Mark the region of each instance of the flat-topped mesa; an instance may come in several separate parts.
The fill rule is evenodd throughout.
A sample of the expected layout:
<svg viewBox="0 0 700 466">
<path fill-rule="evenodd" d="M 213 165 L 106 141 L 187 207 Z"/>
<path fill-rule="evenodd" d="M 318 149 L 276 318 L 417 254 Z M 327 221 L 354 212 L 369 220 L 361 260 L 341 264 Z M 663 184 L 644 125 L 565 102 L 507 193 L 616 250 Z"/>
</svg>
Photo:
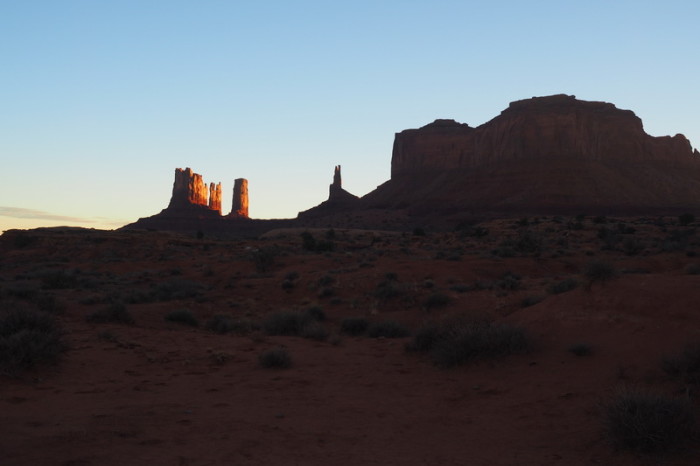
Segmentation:
<svg viewBox="0 0 700 466">
<path fill-rule="evenodd" d="M 234 184 L 233 195 L 232 210 L 229 216 L 234 217 L 249 218 L 249 209 L 248 186 L 248 179 L 240 178 L 235 180 Z"/>
<path fill-rule="evenodd" d="M 188 166 L 186 169 L 176 168 L 172 194 L 168 209 L 177 208 L 185 208 L 189 206 L 198 206 L 221 213 L 221 185 L 212 183 L 207 187 L 201 175 L 193 172 Z"/>
<path fill-rule="evenodd" d="M 576 100 L 575 96 L 553 95 L 512 102 L 500 115 L 476 128 L 450 120 L 438 120 L 419 129 L 405 130 L 395 135 L 391 169 L 392 177 L 407 175 L 424 175 L 428 172 L 466 170 L 523 160 L 572 159 L 634 163 L 654 161 L 678 165 L 697 163 L 698 153 L 692 150 L 690 143 L 683 135 L 656 137 L 645 134 L 641 120 L 631 111 L 618 109 L 611 103 Z"/>
</svg>

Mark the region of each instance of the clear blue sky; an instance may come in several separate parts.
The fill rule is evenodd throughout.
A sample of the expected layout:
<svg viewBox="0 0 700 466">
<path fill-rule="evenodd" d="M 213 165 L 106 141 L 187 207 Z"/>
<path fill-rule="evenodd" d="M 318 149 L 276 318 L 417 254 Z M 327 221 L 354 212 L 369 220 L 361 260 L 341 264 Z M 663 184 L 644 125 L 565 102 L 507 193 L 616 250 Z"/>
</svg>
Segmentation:
<svg viewBox="0 0 700 466">
<path fill-rule="evenodd" d="M 3 173 L 0 189 L 0 230 L 65 224 L 110 229 L 159 212 L 169 202 L 175 168 L 189 166 L 208 181 L 223 182 L 224 214 L 229 212 L 234 178 L 247 177 L 253 218 L 288 218 L 326 199 L 334 165 L 342 164 L 345 189 L 362 196 L 389 178 L 393 133 L 426 124 L 437 118 L 452 118 L 476 127 L 499 114 L 513 100 L 558 93 L 575 94 L 579 99 L 608 101 L 637 113 L 652 136 L 684 133 L 695 147 L 700 146 L 700 70 L 699 47 L 700 1 L 443 1 L 342 1 L 0 0 L 0 157 Z"/>
</svg>

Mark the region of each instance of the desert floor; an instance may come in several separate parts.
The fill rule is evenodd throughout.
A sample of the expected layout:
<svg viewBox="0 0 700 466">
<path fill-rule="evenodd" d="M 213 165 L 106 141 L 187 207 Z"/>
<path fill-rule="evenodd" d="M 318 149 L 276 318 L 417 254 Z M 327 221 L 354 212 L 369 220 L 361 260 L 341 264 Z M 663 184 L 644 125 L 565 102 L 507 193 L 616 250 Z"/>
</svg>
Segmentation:
<svg viewBox="0 0 700 466">
<path fill-rule="evenodd" d="M 415 231 L 406 233 L 354 230 L 312 230 L 313 241 L 294 230 L 269 233 L 260 239 L 222 240 L 164 233 L 53 229 L 6 232 L 0 239 L 0 292 L 3 310 L 20 309 L 51 313 L 62 329 L 66 348 L 57 362 L 0 375 L 0 464 L 5 465 L 509 465 L 698 465 L 698 448 L 660 455 L 647 455 L 615 448 L 604 430 L 605 408 L 622 388 L 639 388 L 664 396 L 697 400 L 694 385 L 667 375 L 661 363 L 700 339 L 700 237 L 693 225 L 679 226 L 678 219 L 549 217 L 492 221 L 447 233 Z M 427 323 L 453 321 L 504 324 L 524 330 L 530 343 L 526 351 L 497 358 L 477 358 L 451 368 L 436 365 L 431 354 L 406 350 Z M 389 322 L 408 331 L 407 337 L 349 335 L 342 329 L 348 318 L 366 319 L 370 325 Z M 297 335 L 273 335 L 270 327 L 282 310 L 319 319 Z M 263 368 L 260 355 L 280 347 L 292 358 L 290 368 Z M 610 278 L 589 272 L 591 263 L 608 265 L 615 274 Z M 134 323 L 109 322 L 109 308 L 133 317 Z M 196 327 L 173 320 L 172 311 L 196 318 Z M 212 331 L 213 319 L 230 324 L 225 334 Z"/>
</svg>

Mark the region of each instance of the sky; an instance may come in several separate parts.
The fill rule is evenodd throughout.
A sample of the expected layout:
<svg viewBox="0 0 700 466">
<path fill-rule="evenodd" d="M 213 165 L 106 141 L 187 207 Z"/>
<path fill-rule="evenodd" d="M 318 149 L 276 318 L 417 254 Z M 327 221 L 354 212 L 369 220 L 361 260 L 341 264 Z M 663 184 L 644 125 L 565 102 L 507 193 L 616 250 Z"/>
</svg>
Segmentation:
<svg viewBox="0 0 700 466">
<path fill-rule="evenodd" d="M 292 1 L 200 0 L 0 0 L 0 230 L 66 225 L 111 229 L 160 212 L 170 200 L 175 168 L 190 167 L 208 182 L 222 182 L 224 215 L 230 211 L 234 178 L 248 178 L 252 218 L 289 218 L 326 200 L 335 165 L 342 165 L 343 188 L 361 197 L 389 179 L 393 134 L 446 117 L 475 126 L 493 119 L 514 100 L 563 93 L 580 99 L 611 102 L 619 108 L 633 110 L 652 136 L 684 134 L 695 148 L 700 147 L 700 60 L 697 52 L 700 3 L 694 0 L 477 1 L 415 0 Z"/>
</svg>

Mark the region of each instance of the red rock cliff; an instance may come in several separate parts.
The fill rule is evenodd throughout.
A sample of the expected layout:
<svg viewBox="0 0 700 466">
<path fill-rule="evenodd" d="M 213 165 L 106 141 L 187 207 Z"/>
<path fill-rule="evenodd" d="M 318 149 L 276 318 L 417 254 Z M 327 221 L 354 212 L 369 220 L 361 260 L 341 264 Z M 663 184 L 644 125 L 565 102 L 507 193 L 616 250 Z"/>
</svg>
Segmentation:
<svg viewBox="0 0 700 466">
<path fill-rule="evenodd" d="M 205 184 L 201 175 L 193 172 L 188 166 L 186 169 L 176 168 L 172 194 L 168 208 L 180 208 L 190 206 L 200 206 L 220 213 L 221 209 L 221 184 L 216 185 L 212 182 L 209 187 Z"/>
<path fill-rule="evenodd" d="M 574 96 L 556 95 L 512 102 L 499 116 L 476 128 L 450 120 L 438 120 L 419 129 L 406 130 L 396 134 L 393 148 L 391 174 L 395 176 L 424 174 L 431 171 L 464 170 L 529 159 L 558 159 L 567 158 L 626 162 L 661 161 L 676 165 L 691 161 L 694 155 L 688 140 L 681 134 L 671 137 L 652 137 L 644 132 L 641 120 L 631 111 L 618 109 L 610 103 L 575 100 Z"/>
</svg>

